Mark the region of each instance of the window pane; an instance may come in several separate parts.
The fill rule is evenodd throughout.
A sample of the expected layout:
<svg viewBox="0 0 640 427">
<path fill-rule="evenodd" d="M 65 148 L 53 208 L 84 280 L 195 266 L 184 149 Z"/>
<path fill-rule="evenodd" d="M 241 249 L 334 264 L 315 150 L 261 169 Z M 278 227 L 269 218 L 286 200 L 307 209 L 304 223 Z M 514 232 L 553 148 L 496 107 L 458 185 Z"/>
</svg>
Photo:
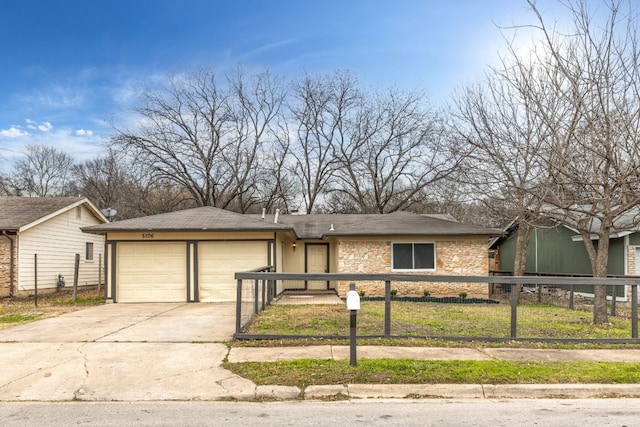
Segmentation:
<svg viewBox="0 0 640 427">
<path fill-rule="evenodd" d="M 393 244 L 393 269 L 413 269 L 412 258 L 412 244 Z"/>
<path fill-rule="evenodd" d="M 86 242 L 86 250 L 85 259 L 88 260 L 93 260 L 93 243 L 91 242 Z"/>
<path fill-rule="evenodd" d="M 414 244 L 414 269 L 434 269 L 434 244 L 430 243 L 428 244 Z"/>
</svg>

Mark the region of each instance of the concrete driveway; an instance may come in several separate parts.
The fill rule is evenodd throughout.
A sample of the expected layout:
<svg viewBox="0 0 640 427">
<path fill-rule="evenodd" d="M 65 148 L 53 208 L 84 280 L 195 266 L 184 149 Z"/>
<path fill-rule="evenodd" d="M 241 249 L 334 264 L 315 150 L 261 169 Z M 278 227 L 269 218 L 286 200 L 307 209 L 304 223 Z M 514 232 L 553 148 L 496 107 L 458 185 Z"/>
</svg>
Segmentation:
<svg viewBox="0 0 640 427">
<path fill-rule="evenodd" d="M 223 342 L 232 338 L 235 322 L 235 303 L 159 304 L 107 304 L 0 330 L 0 401 L 126 400 L 216 400 L 224 398 L 249 398 L 255 395 L 255 384 L 221 368 L 220 364 L 229 351 Z"/>
</svg>

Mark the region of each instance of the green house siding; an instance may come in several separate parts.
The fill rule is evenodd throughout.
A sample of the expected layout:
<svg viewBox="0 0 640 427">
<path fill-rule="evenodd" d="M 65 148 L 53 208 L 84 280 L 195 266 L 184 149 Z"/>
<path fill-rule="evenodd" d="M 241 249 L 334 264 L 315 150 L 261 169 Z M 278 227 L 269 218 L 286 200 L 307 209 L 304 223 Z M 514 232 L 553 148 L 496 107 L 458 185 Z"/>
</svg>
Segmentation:
<svg viewBox="0 0 640 427">
<path fill-rule="evenodd" d="M 640 233 L 636 232 L 629 235 L 629 245 L 636 246 L 640 246 Z"/>
<path fill-rule="evenodd" d="M 583 242 L 571 240 L 576 233 L 564 227 L 557 226 L 546 228 L 538 228 L 531 231 L 527 255 L 526 272 L 531 273 L 562 274 L 592 274 L 591 264 Z M 624 238 L 610 240 L 608 274 L 621 275 L 625 274 L 624 247 Z M 515 254 L 516 232 L 512 232 L 499 244 L 500 264 L 500 270 L 513 271 Z"/>
</svg>

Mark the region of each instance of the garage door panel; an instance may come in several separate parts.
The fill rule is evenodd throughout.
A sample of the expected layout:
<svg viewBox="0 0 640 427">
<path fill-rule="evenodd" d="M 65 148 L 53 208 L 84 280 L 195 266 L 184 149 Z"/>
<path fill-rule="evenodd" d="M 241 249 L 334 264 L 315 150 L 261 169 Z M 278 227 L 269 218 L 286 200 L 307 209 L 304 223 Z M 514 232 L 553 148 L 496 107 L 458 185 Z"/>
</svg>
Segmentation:
<svg viewBox="0 0 640 427">
<path fill-rule="evenodd" d="M 236 301 L 236 281 L 233 275 L 237 272 L 250 270 L 267 265 L 268 252 L 267 247 L 267 242 L 208 242 L 200 243 L 198 249 L 199 258 L 198 262 L 199 276 L 199 296 L 201 301 Z"/>
<path fill-rule="evenodd" d="M 118 259 L 117 298 L 118 302 L 179 302 L 186 301 L 186 244 L 182 242 L 126 242 L 118 244 L 117 255 Z"/>
</svg>

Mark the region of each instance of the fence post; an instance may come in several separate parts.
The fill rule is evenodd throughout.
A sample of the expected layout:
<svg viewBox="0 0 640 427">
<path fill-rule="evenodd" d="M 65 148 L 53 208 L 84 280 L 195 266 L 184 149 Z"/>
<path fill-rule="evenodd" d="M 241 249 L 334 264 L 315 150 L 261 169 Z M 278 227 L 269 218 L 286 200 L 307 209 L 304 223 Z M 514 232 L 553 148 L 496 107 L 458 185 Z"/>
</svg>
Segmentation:
<svg viewBox="0 0 640 427">
<path fill-rule="evenodd" d="M 255 278 L 254 285 L 254 313 L 257 314 L 259 313 L 259 280 Z"/>
<path fill-rule="evenodd" d="M 262 279 L 264 280 L 261 280 L 261 297 L 262 301 L 261 302 L 262 310 L 265 310 L 266 304 L 266 280 Z"/>
<path fill-rule="evenodd" d="M 511 286 L 511 293 L 510 298 L 511 306 L 510 335 L 513 340 L 517 337 L 517 313 L 518 293 L 521 287 L 513 284 Z"/>
<path fill-rule="evenodd" d="M 638 285 L 634 284 L 632 287 L 632 307 L 631 305 L 632 311 L 631 315 L 632 317 L 632 338 L 637 339 L 638 337 Z"/>
<path fill-rule="evenodd" d="M 98 269 L 98 276 L 99 274 L 98 281 L 98 296 L 102 295 L 101 294 L 101 290 L 102 274 L 102 255 L 100 252 L 99 256 Z"/>
<path fill-rule="evenodd" d="M 570 286 L 569 309 L 574 309 L 574 286 L 572 283 Z"/>
<path fill-rule="evenodd" d="M 385 281 L 385 305 L 384 334 L 385 338 L 390 338 L 391 320 L 391 293 L 390 295 L 391 288 L 391 281 Z"/>
<path fill-rule="evenodd" d="M 237 283 L 236 308 L 236 334 L 239 334 L 241 331 L 242 304 L 242 280 L 238 278 Z"/>
<path fill-rule="evenodd" d="M 74 281 L 73 286 L 72 299 L 74 303 L 76 302 L 77 290 L 78 286 L 79 274 L 79 268 L 80 256 L 79 254 L 75 254 L 74 273 Z"/>
<path fill-rule="evenodd" d="M 34 294 L 35 307 L 38 307 L 38 279 L 37 274 L 38 270 L 37 265 L 37 254 L 34 254 L 34 284 L 35 296 Z"/>
<path fill-rule="evenodd" d="M 612 291 L 612 297 L 611 312 L 611 316 L 616 316 L 616 305 L 617 285 L 611 285 Z"/>
</svg>

